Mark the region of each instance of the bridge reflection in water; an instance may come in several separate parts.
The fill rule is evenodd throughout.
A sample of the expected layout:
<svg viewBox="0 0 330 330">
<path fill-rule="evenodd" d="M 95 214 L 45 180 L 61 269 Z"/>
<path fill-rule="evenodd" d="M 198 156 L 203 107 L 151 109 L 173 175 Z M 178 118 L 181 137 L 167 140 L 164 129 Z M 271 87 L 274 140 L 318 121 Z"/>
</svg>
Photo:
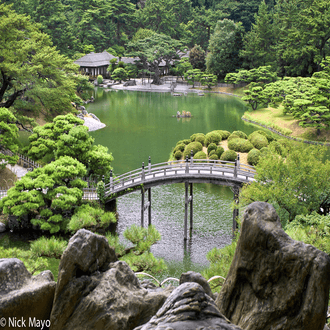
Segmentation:
<svg viewBox="0 0 330 330">
<path fill-rule="evenodd" d="M 139 189 L 141 190 L 141 226 L 144 227 L 144 213 L 148 209 L 148 225 L 151 225 L 151 188 L 160 185 L 176 183 L 185 183 L 185 205 L 184 228 L 184 240 L 186 241 L 188 237 L 188 209 L 190 209 L 190 222 L 189 233 L 191 238 L 193 227 L 193 183 L 209 183 L 227 186 L 231 186 L 234 194 L 234 201 L 238 203 L 240 187 L 245 183 L 249 183 L 254 181 L 254 176 L 256 172 L 254 167 L 246 164 L 240 164 L 239 154 L 236 161 L 207 160 L 188 158 L 184 161 L 173 161 L 156 164 L 151 164 L 150 156 L 147 167 L 142 162 L 142 168 L 131 171 L 114 178 L 111 171 L 110 178 L 110 183 L 105 185 L 105 192 L 106 204 L 121 196 L 132 192 Z M 233 231 L 237 230 L 237 224 L 236 219 L 238 215 L 238 209 L 233 209 Z M 148 200 L 145 202 L 145 193 L 147 190 Z"/>
</svg>

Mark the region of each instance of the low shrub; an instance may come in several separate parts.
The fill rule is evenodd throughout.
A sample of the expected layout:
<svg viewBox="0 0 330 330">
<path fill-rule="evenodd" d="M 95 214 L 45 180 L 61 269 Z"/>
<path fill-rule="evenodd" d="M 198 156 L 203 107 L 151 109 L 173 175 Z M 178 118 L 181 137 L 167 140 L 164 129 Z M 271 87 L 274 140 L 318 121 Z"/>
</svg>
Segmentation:
<svg viewBox="0 0 330 330">
<path fill-rule="evenodd" d="M 177 150 L 174 155 L 174 156 L 176 160 L 180 160 L 182 157 L 183 153 L 179 150 Z"/>
<path fill-rule="evenodd" d="M 264 147 L 260 149 L 260 156 L 263 155 L 265 155 L 271 152 L 269 148 L 268 147 Z"/>
<path fill-rule="evenodd" d="M 210 143 L 207 148 L 207 152 L 210 156 L 210 153 L 213 149 L 215 151 L 217 149 L 217 145 L 214 143 Z"/>
<path fill-rule="evenodd" d="M 247 160 L 249 164 L 253 166 L 257 165 L 258 162 L 260 157 L 261 151 L 255 148 L 251 150 L 250 150 L 247 156 Z"/>
<path fill-rule="evenodd" d="M 30 246 L 31 247 L 31 251 L 34 256 L 39 257 L 43 256 L 53 258 L 60 259 L 62 255 L 68 244 L 68 242 L 62 239 L 53 236 L 50 238 L 42 237 L 32 242 Z"/>
<path fill-rule="evenodd" d="M 198 151 L 202 151 L 203 147 L 203 145 L 199 142 L 190 142 L 186 147 L 184 153 L 184 159 L 188 156 L 189 159 L 191 155 L 191 150 L 193 151 L 193 155 L 195 155 Z"/>
<path fill-rule="evenodd" d="M 199 135 L 198 135 L 195 140 L 196 142 L 200 142 L 204 147 L 205 144 L 205 136 Z"/>
<path fill-rule="evenodd" d="M 192 142 L 191 141 L 190 139 L 186 139 L 178 141 L 176 145 L 182 144 L 187 145 Z"/>
<path fill-rule="evenodd" d="M 209 156 L 210 161 L 211 160 L 218 160 L 219 159 L 217 155 L 215 153 Z"/>
<path fill-rule="evenodd" d="M 98 84 L 102 84 L 103 82 L 103 76 L 102 75 L 98 75 L 97 78 L 97 82 Z"/>
<path fill-rule="evenodd" d="M 220 144 L 219 143 L 222 139 L 220 134 L 215 131 L 213 131 L 208 133 L 207 133 L 205 137 L 205 144 L 206 148 L 210 143 Z"/>
<path fill-rule="evenodd" d="M 220 158 L 220 160 L 229 161 L 235 161 L 237 158 L 237 153 L 234 151 L 232 150 L 228 150 L 223 152 Z"/>
<path fill-rule="evenodd" d="M 250 141 L 255 148 L 260 150 L 261 148 L 266 147 L 268 146 L 268 142 L 267 138 L 263 135 L 260 134 L 256 132 L 254 132 L 248 137 L 250 137 Z"/>
<path fill-rule="evenodd" d="M 194 156 L 193 159 L 207 159 L 207 156 L 205 152 L 201 151 L 197 152 Z"/>
<path fill-rule="evenodd" d="M 220 158 L 224 151 L 224 148 L 220 146 L 218 146 L 215 152 L 217 155 L 219 159 L 220 159 Z"/>
<path fill-rule="evenodd" d="M 222 139 L 223 140 L 227 139 L 230 135 L 231 133 L 229 131 L 223 130 L 216 130 L 215 132 L 219 133 Z"/>
<path fill-rule="evenodd" d="M 176 145 L 176 146 L 173 150 L 173 154 L 174 154 L 178 151 L 179 151 L 183 152 L 186 146 L 185 144 L 178 144 L 180 145 Z"/>
<path fill-rule="evenodd" d="M 269 142 L 271 142 L 277 139 L 270 133 L 266 132 L 262 130 L 259 130 L 257 131 L 256 132 L 266 137 L 268 141 Z"/>
<path fill-rule="evenodd" d="M 269 149 L 274 152 L 284 157 L 285 157 L 287 153 L 285 149 L 282 144 L 277 141 L 272 141 L 269 145 Z"/>
<path fill-rule="evenodd" d="M 119 258 L 120 257 L 123 256 L 125 253 L 126 246 L 123 244 L 119 242 L 119 237 L 116 235 L 114 235 L 109 232 L 107 232 L 105 236 L 107 239 L 110 246 L 115 249 L 115 252 Z"/>
<path fill-rule="evenodd" d="M 282 139 L 278 139 L 277 142 L 278 142 L 288 151 L 290 151 L 292 148 L 292 142 L 289 140 L 285 138 L 280 138 Z"/>
<path fill-rule="evenodd" d="M 228 143 L 231 139 L 236 139 L 241 138 L 239 136 L 235 134 L 231 134 L 227 139 Z"/>
<path fill-rule="evenodd" d="M 194 142 L 198 136 L 201 136 L 205 138 L 205 134 L 203 133 L 194 133 L 194 134 L 190 136 L 191 143 L 192 142 Z"/>
<path fill-rule="evenodd" d="M 209 157 L 213 155 L 214 154 L 216 154 L 216 150 L 211 150 L 210 154 L 209 152 L 208 155 Z"/>
<path fill-rule="evenodd" d="M 242 131 L 239 130 L 237 131 L 232 132 L 232 134 L 238 135 L 240 138 L 246 139 L 248 138 L 247 134 Z"/>
<path fill-rule="evenodd" d="M 234 150 L 234 151 L 246 153 L 253 149 L 253 145 L 248 140 L 240 138 L 236 138 L 238 139 L 232 139 L 228 141 L 228 147 L 230 150 Z"/>
</svg>

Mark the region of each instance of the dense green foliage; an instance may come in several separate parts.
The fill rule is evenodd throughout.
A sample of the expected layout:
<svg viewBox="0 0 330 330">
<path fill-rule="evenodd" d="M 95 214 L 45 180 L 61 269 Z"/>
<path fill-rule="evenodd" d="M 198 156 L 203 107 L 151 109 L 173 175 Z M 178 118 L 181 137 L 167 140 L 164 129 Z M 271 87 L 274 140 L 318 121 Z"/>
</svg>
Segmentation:
<svg viewBox="0 0 330 330">
<path fill-rule="evenodd" d="M 207 159 L 207 156 L 205 152 L 201 151 L 200 151 L 196 153 L 193 158 L 196 159 Z"/>
<path fill-rule="evenodd" d="M 209 155 L 212 150 L 216 150 L 217 149 L 217 145 L 214 143 L 210 143 L 207 148 L 207 151 Z"/>
<path fill-rule="evenodd" d="M 198 151 L 202 151 L 203 147 L 201 143 L 197 142 L 190 142 L 186 147 L 184 153 L 184 158 L 186 158 L 188 156 L 189 159 L 191 155 L 191 150 L 193 155 L 194 156 Z"/>
<path fill-rule="evenodd" d="M 255 166 L 258 164 L 260 156 L 260 150 L 259 150 L 255 148 L 254 148 L 250 150 L 247 157 L 247 160 L 250 165 Z"/>
<path fill-rule="evenodd" d="M 228 148 L 237 152 L 241 152 L 246 153 L 253 149 L 253 145 L 248 140 L 240 138 L 236 138 L 238 139 L 232 139 L 229 141 L 228 142 Z"/>
<path fill-rule="evenodd" d="M 260 133 L 256 131 L 256 132 L 251 133 L 248 138 L 251 143 L 252 143 L 253 147 L 260 150 L 261 148 L 269 146 L 268 145 L 268 141 L 265 135 L 259 134 Z"/>
<path fill-rule="evenodd" d="M 223 152 L 220 158 L 220 160 L 227 161 L 235 161 L 237 158 L 237 153 L 235 151 L 231 150 L 228 150 Z"/>
<path fill-rule="evenodd" d="M 216 131 L 212 131 L 212 132 L 207 133 L 205 137 L 205 145 L 207 146 L 211 143 L 219 144 L 219 143 L 222 139 L 220 134 Z"/>
</svg>

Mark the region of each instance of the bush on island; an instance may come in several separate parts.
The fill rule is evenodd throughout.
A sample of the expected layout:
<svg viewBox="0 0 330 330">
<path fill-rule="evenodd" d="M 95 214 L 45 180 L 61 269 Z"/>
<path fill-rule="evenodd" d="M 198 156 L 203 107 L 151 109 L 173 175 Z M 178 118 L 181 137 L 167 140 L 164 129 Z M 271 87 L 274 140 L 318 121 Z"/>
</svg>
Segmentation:
<svg viewBox="0 0 330 330">
<path fill-rule="evenodd" d="M 215 153 L 210 156 L 209 157 L 210 160 L 218 160 L 219 159 L 217 155 Z"/>
<path fill-rule="evenodd" d="M 222 137 L 222 141 L 223 140 L 227 139 L 230 135 L 231 133 L 229 131 L 223 130 L 218 130 L 214 131 L 217 132 Z"/>
<path fill-rule="evenodd" d="M 264 147 L 260 149 L 260 156 L 263 155 L 265 155 L 271 152 L 269 148 L 268 147 Z"/>
<path fill-rule="evenodd" d="M 218 146 L 215 152 L 217 155 L 220 160 L 221 155 L 224 153 L 224 148 L 220 146 Z"/>
<path fill-rule="evenodd" d="M 261 151 L 255 148 L 251 150 L 250 150 L 247 156 L 247 160 L 249 164 L 253 166 L 257 165 L 260 157 Z"/>
<path fill-rule="evenodd" d="M 284 148 L 285 149 L 288 151 L 290 151 L 292 148 L 292 144 L 290 140 L 289 142 L 289 140 L 285 138 L 280 138 L 282 139 L 278 139 L 277 142 L 279 142 Z"/>
<path fill-rule="evenodd" d="M 191 150 L 193 151 L 193 155 L 195 155 L 198 151 L 202 151 L 203 147 L 201 143 L 199 142 L 190 142 L 186 147 L 184 153 L 184 159 L 188 156 L 189 159 L 191 155 Z"/>
<path fill-rule="evenodd" d="M 267 138 L 263 135 L 260 134 L 256 132 L 253 132 L 249 137 L 250 142 L 251 142 L 254 147 L 260 150 L 261 148 L 266 147 L 268 146 L 268 142 Z"/>
<path fill-rule="evenodd" d="M 213 131 L 208 133 L 207 133 L 205 137 L 205 144 L 206 148 L 210 143 L 215 143 L 217 145 L 222 139 L 220 134 L 215 131 Z"/>
<path fill-rule="evenodd" d="M 205 136 L 201 135 L 198 135 L 195 140 L 197 142 L 199 142 L 203 145 L 205 145 Z"/>
<path fill-rule="evenodd" d="M 174 154 L 178 151 L 179 151 L 183 152 L 186 146 L 185 144 L 180 144 L 176 146 L 173 150 L 173 154 Z"/>
<path fill-rule="evenodd" d="M 213 155 L 214 154 L 216 154 L 216 150 L 211 150 L 209 154 L 208 152 L 208 155 L 209 157 Z"/>
<path fill-rule="evenodd" d="M 205 139 L 205 134 L 203 133 L 194 133 L 194 134 L 190 136 L 191 143 L 192 142 L 194 142 L 196 140 L 197 136 L 203 136 Z"/>
<path fill-rule="evenodd" d="M 286 156 L 287 152 L 286 150 L 280 142 L 276 141 L 272 141 L 269 145 L 269 149 L 274 152 L 284 157 Z"/>
<path fill-rule="evenodd" d="M 234 150 L 234 151 L 246 153 L 253 149 L 253 145 L 248 140 L 240 138 L 236 138 L 238 139 L 232 139 L 229 141 L 228 142 L 228 147 L 230 150 Z"/>
<path fill-rule="evenodd" d="M 103 82 L 103 76 L 102 75 L 98 75 L 97 78 L 97 82 L 98 84 L 102 84 Z"/>
<path fill-rule="evenodd" d="M 237 157 L 237 153 L 235 151 L 231 150 L 226 150 L 228 151 L 223 152 L 220 158 L 220 160 L 227 161 L 235 161 Z"/>
<path fill-rule="evenodd" d="M 178 141 L 176 145 L 182 144 L 187 145 L 192 142 L 191 141 L 190 139 L 186 139 Z"/>
<path fill-rule="evenodd" d="M 239 130 L 237 131 L 232 132 L 232 134 L 238 135 L 240 138 L 246 139 L 248 138 L 247 134 Z"/>
<path fill-rule="evenodd" d="M 231 134 L 227 139 L 228 143 L 231 139 L 236 139 L 241 138 L 239 136 L 235 134 Z"/>
<path fill-rule="evenodd" d="M 268 141 L 268 142 L 272 142 L 272 141 L 277 139 L 270 133 L 260 130 L 256 131 L 256 132 L 266 137 Z"/>
<path fill-rule="evenodd" d="M 174 156 L 176 160 L 180 160 L 181 159 L 183 154 L 182 152 L 183 151 L 177 150 L 174 155 Z"/>
<path fill-rule="evenodd" d="M 216 150 L 217 149 L 217 145 L 214 143 L 210 143 L 207 148 L 207 151 L 210 156 L 210 152 L 213 150 Z"/>
<path fill-rule="evenodd" d="M 207 156 L 205 152 L 201 151 L 197 152 L 194 156 L 193 159 L 207 159 Z"/>
</svg>

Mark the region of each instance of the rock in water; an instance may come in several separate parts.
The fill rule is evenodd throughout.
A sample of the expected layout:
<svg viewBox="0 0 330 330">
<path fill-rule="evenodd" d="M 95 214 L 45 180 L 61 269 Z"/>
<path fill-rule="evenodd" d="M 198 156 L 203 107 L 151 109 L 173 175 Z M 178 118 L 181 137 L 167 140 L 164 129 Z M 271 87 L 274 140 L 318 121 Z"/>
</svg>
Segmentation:
<svg viewBox="0 0 330 330">
<path fill-rule="evenodd" d="M 273 206 L 264 202 L 254 202 L 248 206 L 244 213 L 241 231 L 234 257 L 226 280 L 216 301 L 220 311 L 235 324 L 246 330 L 263 330 L 267 329 L 278 330 L 322 330 L 324 326 L 328 302 L 330 278 L 330 257 L 325 253 L 310 245 L 291 239 L 282 229 L 280 221 Z"/>
<path fill-rule="evenodd" d="M 171 290 L 149 290 L 142 288 L 134 273 L 125 262 L 117 261 L 114 250 L 109 245 L 105 237 L 94 234 L 86 230 L 79 230 L 70 240 L 67 248 L 64 252 L 60 263 L 58 281 L 51 317 L 51 330 L 79 329 L 130 330 L 148 321 L 159 309 L 170 294 Z"/>
<path fill-rule="evenodd" d="M 30 317 L 33 323 L 33 319 L 45 321 L 49 320 L 56 286 L 53 275 L 50 271 L 45 271 L 33 277 L 27 270 L 24 264 L 21 260 L 14 258 L 9 259 L 0 259 L 0 314 L 2 325 L 6 324 L 10 329 L 9 318 L 24 321 L 21 325 L 28 326 Z"/>
<path fill-rule="evenodd" d="M 242 330 L 241 328 L 233 324 L 220 313 L 213 299 L 210 298 L 205 292 L 200 284 L 192 282 L 188 282 L 181 285 L 175 289 L 155 315 L 149 322 L 135 329 L 136 330 L 196 330 L 200 329 L 225 330 Z"/>
</svg>

